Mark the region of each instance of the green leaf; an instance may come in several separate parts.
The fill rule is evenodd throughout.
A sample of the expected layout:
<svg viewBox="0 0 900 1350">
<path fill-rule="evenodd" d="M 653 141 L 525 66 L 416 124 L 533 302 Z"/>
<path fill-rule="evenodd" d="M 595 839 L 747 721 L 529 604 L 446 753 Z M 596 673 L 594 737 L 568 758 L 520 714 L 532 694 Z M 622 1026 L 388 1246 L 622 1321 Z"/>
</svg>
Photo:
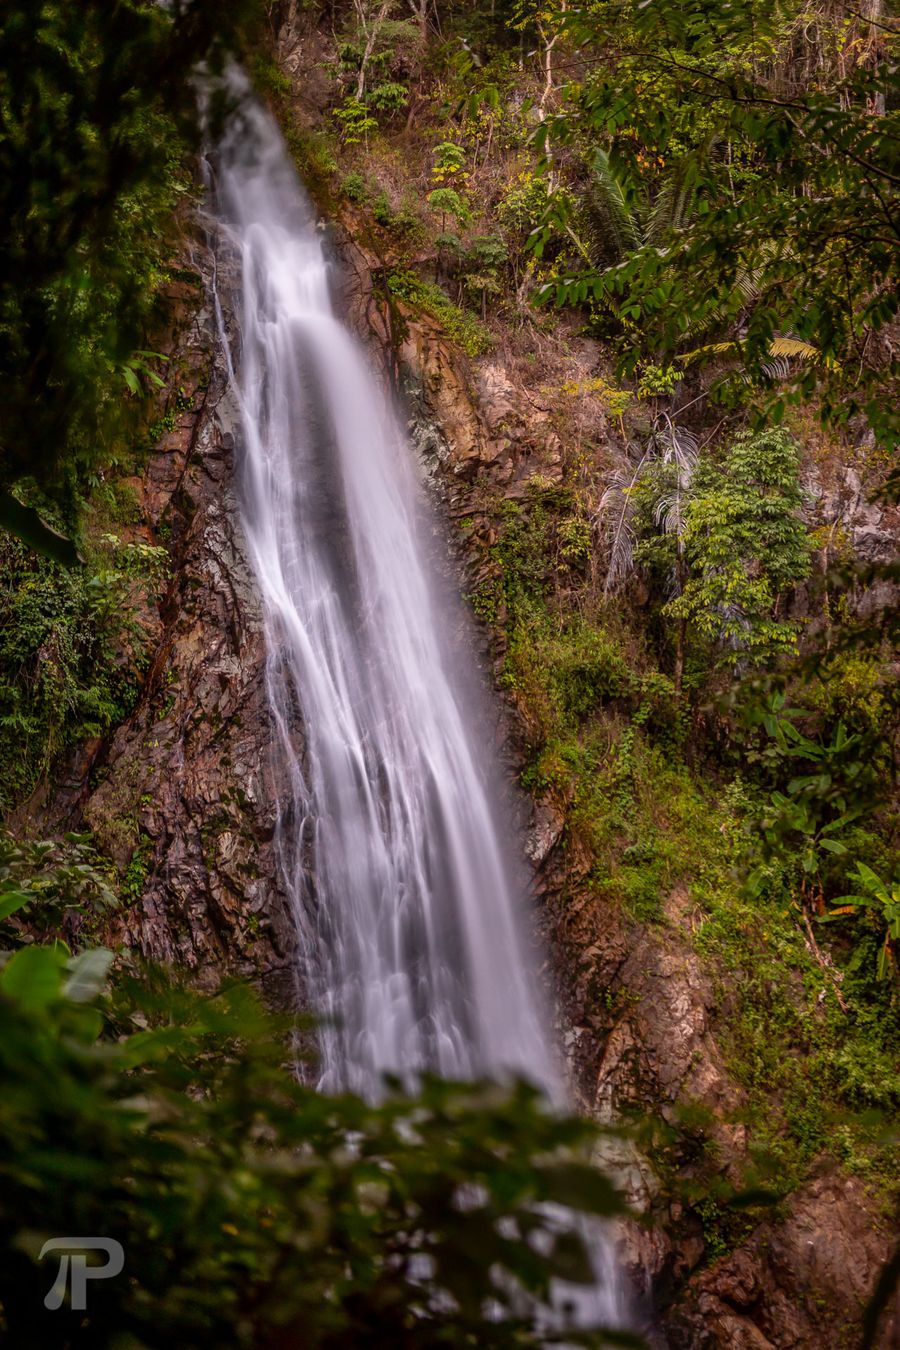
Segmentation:
<svg viewBox="0 0 900 1350">
<path fill-rule="evenodd" d="M 64 996 L 75 1002 L 88 1002 L 104 989 L 108 973 L 114 959 L 114 953 L 106 948 L 95 948 L 82 951 L 69 962 L 69 975 L 63 987 Z"/>
<path fill-rule="evenodd" d="M 0 920 L 5 919 L 35 899 L 34 894 L 18 891 L 4 891 L 0 897 Z"/>
<path fill-rule="evenodd" d="M 0 991 L 28 1011 L 38 1011 L 58 1000 L 61 996 L 63 976 L 68 959 L 68 952 L 62 943 L 49 946 L 33 945 L 17 951 L 8 962 L 0 975 Z"/>
<path fill-rule="evenodd" d="M 857 873 L 862 881 L 876 894 L 880 893 L 886 895 L 886 888 L 880 877 L 865 863 L 858 861 L 856 865 Z"/>
<path fill-rule="evenodd" d="M 35 509 L 24 505 L 7 490 L 0 489 L 0 526 L 20 539 L 31 549 L 67 567 L 73 567 L 82 562 L 72 541 L 57 533 L 44 522 Z"/>
</svg>

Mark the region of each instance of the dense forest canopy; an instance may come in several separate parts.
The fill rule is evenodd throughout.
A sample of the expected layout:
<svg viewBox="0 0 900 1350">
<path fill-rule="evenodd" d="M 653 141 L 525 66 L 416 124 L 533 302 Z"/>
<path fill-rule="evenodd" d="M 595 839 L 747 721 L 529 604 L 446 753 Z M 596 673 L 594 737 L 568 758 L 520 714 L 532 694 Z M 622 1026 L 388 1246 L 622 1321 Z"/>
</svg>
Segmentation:
<svg viewBox="0 0 900 1350">
<path fill-rule="evenodd" d="M 593 172 L 592 202 L 616 227 L 605 238 L 606 266 L 557 283 L 558 300 L 612 297 L 615 309 L 635 326 L 634 358 L 648 345 L 682 364 L 731 356 L 763 387 L 779 384 L 779 399 L 767 402 L 767 414 L 780 416 L 786 387 L 802 394 L 817 390 L 824 415 L 843 421 L 863 407 L 878 436 L 891 445 L 896 432 L 896 364 L 888 328 L 898 311 L 894 269 L 898 242 L 897 189 L 900 184 L 900 142 L 896 106 L 896 32 L 875 13 L 861 15 L 841 5 L 811 13 L 805 6 L 700 4 L 608 5 L 555 18 L 579 53 L 566 107 L 542 127 L 542 143 L 577 139 Z"/>
<path fill-rule="evenodd" d="M 142 349 L 171 256 L 174 210 L 193 182 L 189 153 L 197 144 L 197 94 L 192 77 L 199 61 L 216 62 L 235 46 L 251 14 L 251 5 L 238 3 L 222 8 L 186 0 L 164 6 L 119 1 L 112 4 L 13 4 L 6 8 L 0 33 L 0 88 L 2 195 L 0 370 L 3 388 L 3 428 L 0 455 L 5 522 L 33 532 L 38 525 L 9 494 L 9 486 L 24 480 L 51 497 L 70 522 L 86 475 L 107 460 L 122 429 L 123 409 L 153 372 L 153 354 Z M 43 544 L 70 558 L 64 547 L 40 534 Z"/>
</svg>

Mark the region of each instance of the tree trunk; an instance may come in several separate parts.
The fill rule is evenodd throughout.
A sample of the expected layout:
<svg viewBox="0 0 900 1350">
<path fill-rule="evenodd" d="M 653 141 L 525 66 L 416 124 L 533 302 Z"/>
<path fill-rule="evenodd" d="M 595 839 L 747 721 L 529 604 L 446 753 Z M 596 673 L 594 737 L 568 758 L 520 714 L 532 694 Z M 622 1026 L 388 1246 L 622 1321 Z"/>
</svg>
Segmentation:
<svg viewBox="0 0 900 1350">
<path fill-rule="evenodd" d="M 673 677 L 674 690 L 677 697 L 681 696 L 682 690 L 686 640 L 686 619 L 683 614 L 678 617 L 676 636 L 676 647 Z M 679 597 L 683 594 L 685 578 L 685 565 L 679 540 L 679 550 L 676 562 L 676 584 Z"/>
<path fill-rule="evenodd" d="M 673 679 L 675 694 L 680 698 L 682 691 L 686 630 L 686 620 L 680 616 L 678 623 L 676 641 L 676 649 Z"/>
</svg>

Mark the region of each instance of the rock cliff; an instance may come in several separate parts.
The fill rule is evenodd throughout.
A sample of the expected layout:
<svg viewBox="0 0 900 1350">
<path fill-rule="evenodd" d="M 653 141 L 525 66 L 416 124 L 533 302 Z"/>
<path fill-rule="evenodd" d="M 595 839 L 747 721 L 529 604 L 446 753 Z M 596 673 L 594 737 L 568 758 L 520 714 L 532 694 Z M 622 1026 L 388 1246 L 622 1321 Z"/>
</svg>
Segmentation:
<svg viewBox="0 0 900 1350">
<path fill-rule="evenodd" d="M 169 347 L 177 421 L 154 451 L 140 485 L 144 538 L 170 543 L 172 576 L 157 618 L 157 647 L 137 708 L 108 744 L 87 746 L 52 799 L 34 803 L 35 812 L 51 827 L 86 825 L 121 869 L 132 901 L 108 937 L 196 973 L 207 984 L 230 970 L 258 979 L 274 1002 L 295 998 L 292 927 L 274 856 L 273 835 L 279 792 L 265 692 L 265 661 L 259 607 L 235 510 L 235 422 L 212 307 L 213 257 L 197 242 L 192 249 L 204 295 L 184 286 L 172 296 L 178 318 Z M 638 1109 L 672 1121 L 685 1099 L 706 1109 L 718 1173 L 738 1176 L 745 1154 L 744 1097 L 716 1037 L 720 995 L 685 934 L 692 924 L 692 900 L 680 889 L 662 897 L 663 923 L 648 927 L 601 901 L 585 883 L 589 863 L 566 837 L 570 801 L 550 790 L 533 803 L 528 842 L 551 983 L 577 1095 L 584 1108 L 607 1120 Z M 686 1350 L 799 1350 L 853 1345 L 862 1308 L 889 1250 L 889 1224 L 863 1183 L 832 1170 L 809 1181 L 732 1251 L 710 1263 L 702 1229 L 666 1194 L 647 1159 L 637 1157 L 624 1178 L 654 1226 L 628 1230 L 622 1251 L 637 1280 L 661 1305 L 671 1346 Z M 491 577 L 491 516 L 483 507 L 485 489 L 516 502 L 535 473 L 551 482 L 559 477 L 559 441 L 539 380 L 527 381 L 516 361 L 495 353 L 473 367 L 434 321 L 398 301 L 388 304 L 376 280 L 383 261 L 370 249 L 351 209 L 345 211 L 335 236 L 346 267 L 346 313 L 397 390 L 403 389 L 411 430 L 447 520 L 470 524 L 454 534 L 461 584 L 471 593 Z M 292 5 L 282 33 L 282 65 L 299 84 L 317 37 L 300 31 Z M 514 700 L 506 712 L 508 761 L 519 764 L 528 729 Z M 500 624 L 485 629 L 487 655 L 498 674 L 505 656 Z M 885 524 L 860 509 L 858 527 L 882 549 Z M 882 1329 L 881 1347 L 899 1344 L 899 1309 Z M 318 112 L 308 98 L 297 102 L 297 116 L 314 121 Z M 822 491 L 853 492 L 853 479 L 844 482 Z"/>
</svg>

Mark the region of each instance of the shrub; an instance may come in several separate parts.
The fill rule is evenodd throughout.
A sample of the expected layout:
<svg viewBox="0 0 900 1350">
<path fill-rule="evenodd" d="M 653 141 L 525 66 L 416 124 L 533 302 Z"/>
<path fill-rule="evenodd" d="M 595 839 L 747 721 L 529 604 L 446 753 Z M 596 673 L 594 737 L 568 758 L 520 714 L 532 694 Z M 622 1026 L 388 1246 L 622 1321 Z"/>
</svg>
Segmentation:
<svg viewBox="0 0 900 1350">
<path fill-rule="evenodd" d="M 91 566 L 68 569 L 29 553 L 14 537 L 0 534 L 0 763 L 5 767 L 0 792 L 0 809 L 7 809 L 22 799 L 63 750 L 88 737 L 100 736 L 123 719 L 133 706 L 147 654 L 145 633 L 136 617 L 137 596 L 142 589 L 157 587 L 164 551 L 144 544 L 121 544 L 116 536 L 103 536 Z"/>
<path fill-rule="evenodd" d="M 366 182 L 362 174 L 356 171 L 350 171 L 343 179 L 341 185 L 341 192 L 347 199 L 357 204 L 365 201 L 368 195 L 368 190 Z"/>
<path fill-rule="evenodd" d="M 74 958 L 60 945 L 23 948 L 0 971 L 0 1070 L 5 1088 L 0 1130 L 4 1180 L 0 1209 L 0 1327 L 11 1344 L 116 1346 L 249 1347 L 301 1344 L 311 1350 L 405 1346 L 536 1347 L 545 1343 L 550 1279 L 594 1282 L 580 1229 L 554 1224 L 552 1205 L 605 1216 L 620 1208 L 609 1181 L 585 1160 L 595 1127 L 551 1114 L 532 1088 L 423 1082 L 411 1098 L 393 1086 L 378 1106 L 348 1095 L 332 1099 L 302 1085 L 285 1066 L 292 1022 L 266 1014 L 250 988 L 232 983 L 203 999 L 159 972 L 124 975 L 110 994 L 102 991 L 112 954 L 89 950 Z M 87 1310 L 45 1310 L 44 1299 L 54 1271 L 38 1255 L 48 1236 L 98 1233 L 123 1245 L 126 1274 L 93 1284 Z"/>
</svg>

